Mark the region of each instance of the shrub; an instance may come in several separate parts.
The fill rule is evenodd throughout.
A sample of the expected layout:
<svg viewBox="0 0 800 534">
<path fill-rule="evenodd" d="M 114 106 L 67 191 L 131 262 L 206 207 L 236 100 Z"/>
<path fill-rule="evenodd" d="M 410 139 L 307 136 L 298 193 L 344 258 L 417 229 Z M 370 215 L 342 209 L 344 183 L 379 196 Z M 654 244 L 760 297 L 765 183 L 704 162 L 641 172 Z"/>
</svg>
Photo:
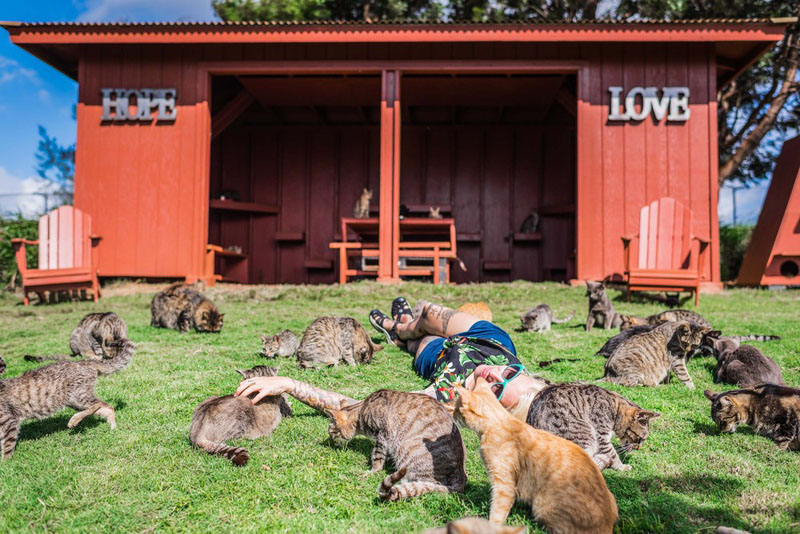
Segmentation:
<svg viewBox="0 0 800 534">
<path fill-rule="evenodd" d="M 17 269 L 14 249 L 11 242 L 11 238 L 24 238 L 33 240 L 37 239 L 38 233 L 38 220 L 25 220 L 20 213 L 14 219 L 0 219 L 0 284 L 7 285 L 11 280 Z M 38 259 L 36 247 L 27 247 L 27 262 L 29 267 L 37 267 Z"/>
<path fill-rule="evenodd" d="M 741 266 L 744 254 L 749 244 L 753 228 L 753 226 L 738 225 L 736 226 L 720 226 L 720 260 L 721 276 L 723 281 L 731 281 L 735 279 Z"/>
</svg>

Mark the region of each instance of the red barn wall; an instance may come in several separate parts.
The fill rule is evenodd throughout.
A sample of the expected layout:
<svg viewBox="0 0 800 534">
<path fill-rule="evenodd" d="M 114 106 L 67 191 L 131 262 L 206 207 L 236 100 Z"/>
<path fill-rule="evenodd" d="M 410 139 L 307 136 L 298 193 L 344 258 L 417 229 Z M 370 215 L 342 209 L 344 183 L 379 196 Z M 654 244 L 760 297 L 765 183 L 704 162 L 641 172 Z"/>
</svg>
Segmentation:
<svg viewBox="0 0 800 534">
<path fill-rule="evenodd" d="M 103 236 L 100 252 L 101 276 L 181 276 L 200 273 L 208 229 L 210 124 L 205 77 L 198 75 L 203 61 L 235 61 L 429 59 L 445 60 L 494 59 L 565 61 L 578 59 L 586 62 L 585 75 L 579 75 L 579 120 L 577 128 L 577 214 L 576 277 L 580 279 L 609 277 L 622 272 L 622 248 L 620 236 L 637 232 L 639 207 L 652 200 L 669 194 L 689 206 L 693 212 L 693 232 L 712 238 L 710 265 L 705 266 L 706 278 L 718 281 L 717 182 L 715 68 L 712 44 L 635 43 L 630 44 L 516 43 L 412 43 L 404 44 L 251 45 L 135 46 L 98 45 L 86 48 L 80 61 L 75 205 L 93 214 L 96 232 Z M 607 123 L 610 85 L 621 85 L 627 90 L 636 85 L 690 86 L 691 118 L 685 123 Z M 179 113 L 174 125 L 100 124 L 100 87 L 177 87 Z M 331 251 L 318 251 L 333 259 Z"/>
</svg>

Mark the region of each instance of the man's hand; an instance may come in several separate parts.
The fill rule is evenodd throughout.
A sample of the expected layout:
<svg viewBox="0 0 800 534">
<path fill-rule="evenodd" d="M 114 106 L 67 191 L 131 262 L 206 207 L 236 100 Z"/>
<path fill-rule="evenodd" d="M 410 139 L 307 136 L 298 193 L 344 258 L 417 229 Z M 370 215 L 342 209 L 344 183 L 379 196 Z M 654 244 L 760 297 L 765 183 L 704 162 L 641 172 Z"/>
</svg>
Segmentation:
<svg viewBox="0 0 800 534">
<path fill-rule="evenodd" d="M 242 381 L 233 396 L 243 396 L 248 397 L 252 394 L 257 393 L 251 400 L 252 404 L 256 404 L 265 397 L 278 395 L 285 393 L 291 389 L 290 379 L 286 377 L 257 377 Z"/>
</svg>

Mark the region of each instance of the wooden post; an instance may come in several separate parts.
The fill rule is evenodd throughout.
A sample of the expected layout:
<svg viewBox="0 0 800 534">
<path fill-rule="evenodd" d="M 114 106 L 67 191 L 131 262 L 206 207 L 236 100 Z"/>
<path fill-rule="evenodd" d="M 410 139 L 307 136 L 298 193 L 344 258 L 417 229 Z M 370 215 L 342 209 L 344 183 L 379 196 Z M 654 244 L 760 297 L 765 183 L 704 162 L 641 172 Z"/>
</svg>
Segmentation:
<svg viewBox="0 0 800 534">
<path fill-rule="evenodd" d="M 379 254 L 378 281 L 398 280 L 399 216 L 400 130 L 401 126 L 400 109 L 400 72 L 392 70 L 383 70 L 382 75 L 380 165 L 379 226 Z"/>
</svg>

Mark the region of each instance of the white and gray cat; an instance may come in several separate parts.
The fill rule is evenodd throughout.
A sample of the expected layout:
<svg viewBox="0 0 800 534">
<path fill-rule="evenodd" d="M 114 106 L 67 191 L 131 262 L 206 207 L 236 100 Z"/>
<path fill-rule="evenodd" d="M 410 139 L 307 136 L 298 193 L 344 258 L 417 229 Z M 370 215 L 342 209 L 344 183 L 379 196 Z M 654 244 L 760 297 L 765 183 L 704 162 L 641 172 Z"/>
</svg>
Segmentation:
<svg viewBox="0 0 800 534">
<path fill-rule="evenodd" d="M 289 330 L 283 330 L 278 334 L 271 336 L 261 335 L 262 345 L 262 355 L 268 358 L 274 358 L 278 356 L 283 357 L 291 357 L 296 353 L 300 345 L 298 338 Z"/>
<path fill-rule="evenodd" d="M 554 313 L 548 304 L 540 304 L 535 307 L 530 309 L 525 313 L 520 316 L 521 323 L 523 328 L 528 331 L 539 332 L 550 330 L 552 323 L 558 324 L 567 322 L 573 318 L 574 312 L 562 319 L 555 318 Z"/>
</svg>

